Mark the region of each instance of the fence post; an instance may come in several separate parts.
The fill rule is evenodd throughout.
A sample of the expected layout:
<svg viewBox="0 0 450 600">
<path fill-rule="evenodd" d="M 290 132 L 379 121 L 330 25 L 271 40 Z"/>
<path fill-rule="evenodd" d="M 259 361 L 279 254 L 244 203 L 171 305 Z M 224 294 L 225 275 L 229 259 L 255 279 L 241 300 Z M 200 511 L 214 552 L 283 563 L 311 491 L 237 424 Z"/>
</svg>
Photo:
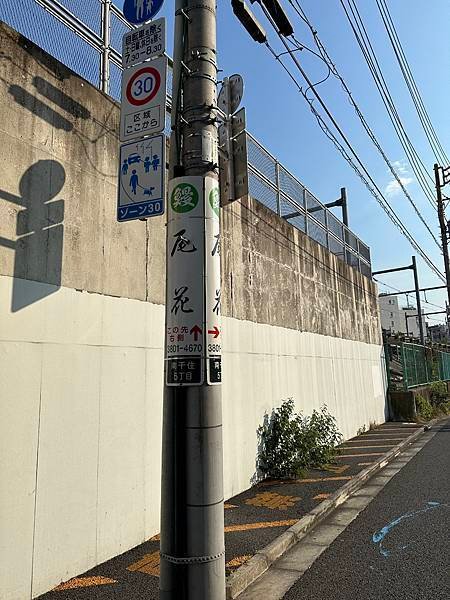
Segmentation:
<svg viewBox="0 0 450 600">
<path fill-rule="evenodd" d="M 406 344 L 402 343 L 400 345 L 400 349 L 402 361 L 403 371 L 403 387 L 406 392 L 408 389 L 408 379 L 407 368 L 405 350 L 405 345 Z"/>
<path fill-rule="evenodd" d="M 280 180 L 280 165 L 278 161 L 276 159 L 275 164 L 275 174 L 277 193 L 277 215 L 281 217 L 281 201 Z"/>
<path fill-rule="evenodd" d="M 112 0 L 102 0 L 101 21 L 101 35 L 103 44 L 100 65 L 100 86 L 102 91 L 108 94 L 110 89 L 110 42 L 111 20 L 111 6 Z"/>
<path fill-rule="evenodd" d="M 427 358 L 426 349 L 427 348 L 423 347 L 422 351 L 424 359 L 426 383 L 428 383 L 432 381 L 433 373 L 433 366 L 432 361 L 433 363 L 433 357 L 431 357 L 431 365 L 430 363 L 431 370 L 431 374 L 429 371 L 429 364 Z"/>
</svg>

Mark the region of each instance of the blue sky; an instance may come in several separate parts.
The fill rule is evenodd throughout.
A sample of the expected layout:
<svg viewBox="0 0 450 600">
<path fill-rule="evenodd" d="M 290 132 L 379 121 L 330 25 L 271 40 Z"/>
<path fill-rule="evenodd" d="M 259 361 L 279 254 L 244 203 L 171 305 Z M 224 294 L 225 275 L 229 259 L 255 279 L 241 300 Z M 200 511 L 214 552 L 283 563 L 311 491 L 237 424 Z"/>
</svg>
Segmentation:
<svg viewBox="0 0 450 600">
<path fill-rule="evenodd" d="M 349 200 L 350 227 L 371 247 L 374 270 L 409 264 L 414 250 L 387 217 L 371 195 L 319 128 L 307 105 L 285 73 L 271 56 L 265 47 L 254 42 L 235 18 L 229 0 L 218 0 L 218 53 L 219 65 L 225 75 L 239 72 L 245 79 L 244 105 L 247 109 L 248 129 L 318 197 L 324 202 L 337 199 L 341 187 L 346 186 Z M 300 0 L 302 5 L 391 161 L 396 163 L 411 195 L 437 237 L 439 232 L 436 214 L 427 201 L 415 180 L 383 106 L 338 0 Z M 447 153 L 450 149 L 450 125 L 447 107 L 449 86 L 450 62 L 448 27 L 450 20 L 450 4 L 444 0 L 388 0 L 389 7 L 406 54 L 430 116 Z M 402 120 L 422 159 L 432 172 L 434 157 L 424 135 L 397 65 L 374 0 L 357 1 Z M 318 89 L 381 189 L 392 189 L 391 177 L 385 164 L 363 130 L 338 83 L 331 78 Z M 404 195 L 394 191 L 390 195 L 390 201 L 408 228 L 433 261 L 443 270 L 441 255 L 423 224 L 419 221 Z M 312 81 L 321 80 L 327 71 L 322 61 L 303 52 L 297 54 Z M 307 45 L 314 46 L 309 31 L 293 13 L 287 0 L 282 2 L 292 19 L 297 38 Z M 411 272 L 383 276 L 382 280 L 399 288 L 408 289 L 413 287 Z M 418 257 L 420 282 L 422 286 L 440 285 L 440 281 Z M 167 0 L 160 14 L 168 18 L 169 51 L 172 43 L 174 0 Z M 251 8 L 266 28 L 272 45 L 278 50 L 280 46 L 256 3 Z M 446 296 L 442 291 L 427 293 L 428 301 L 444 306 Z M 427 311 L 439 309 L 424 305 Z"/>
</svg>

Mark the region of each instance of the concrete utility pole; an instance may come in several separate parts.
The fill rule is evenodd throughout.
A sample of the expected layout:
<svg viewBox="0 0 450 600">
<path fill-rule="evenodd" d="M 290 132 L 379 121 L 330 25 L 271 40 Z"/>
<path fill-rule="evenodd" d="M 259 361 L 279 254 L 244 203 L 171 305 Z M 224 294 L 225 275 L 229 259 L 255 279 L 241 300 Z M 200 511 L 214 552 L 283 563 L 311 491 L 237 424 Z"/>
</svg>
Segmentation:
<svg viewBox="0 0 450 600">
<path fill-rule="evenodd" d="M 172 121 L 175 141 L 171 152 L 167 231 L 167 265 L 163 439 L 161 519 L 161 561 L 160 600 L 225 600 L 225 574 L 221 382 L 220 253 L 217 117 L 216 0 L 176 0 L 174 76 L 175 109 Z"/>
<path fill-rule="evenodd" d="M 442 195 L 439 171 L 439 166 L 435 163 L 434 168 L 435 180 L 437 196 L 437 205 L 439 222 L 440 228 L 445 271 L 446 280 L 448 297 L 448 301 L 450 304 L 450 263 L 448 249 L 448 235 L 447 224 L 445 221 L 445 215 Z"/>
</svg>

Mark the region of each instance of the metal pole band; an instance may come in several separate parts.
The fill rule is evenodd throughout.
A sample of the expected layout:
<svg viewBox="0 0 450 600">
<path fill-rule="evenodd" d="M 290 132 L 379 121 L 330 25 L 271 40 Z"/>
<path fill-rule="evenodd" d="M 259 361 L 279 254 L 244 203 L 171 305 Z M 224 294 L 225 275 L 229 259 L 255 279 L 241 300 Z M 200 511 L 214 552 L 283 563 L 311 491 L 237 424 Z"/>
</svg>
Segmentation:
<svg viewBox="0 0 450 600">
<path fill-rule="evenodd" d="M 184 558 L 170 556 L 161 552 L 160 557 L 171 563 L 176 564 L 195 564 L 211 562 L 219 559 L 224 556 L 225 550 L 220 553 L 215 555 L 208 556 L 194 557 L 182 557 Z"/>
</svg>

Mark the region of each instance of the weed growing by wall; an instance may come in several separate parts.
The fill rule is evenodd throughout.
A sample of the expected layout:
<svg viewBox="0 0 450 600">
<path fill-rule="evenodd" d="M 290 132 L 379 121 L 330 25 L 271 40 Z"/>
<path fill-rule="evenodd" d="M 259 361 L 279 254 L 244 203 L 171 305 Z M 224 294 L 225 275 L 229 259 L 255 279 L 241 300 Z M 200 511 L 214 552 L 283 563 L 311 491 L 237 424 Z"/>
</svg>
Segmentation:
<svg viewBox="0 0 450 600">
<path fill-rule="evenodd" d="M 336 447 L 342 440 L 342 436 L 338 430 L 335 418 L 329 412 L 325 405 L 318 411 L 314 410 L 311 416 L 305 416 L 301 413 L 294 413 L 294 400 L 290 398 L 283 402 L 279 408 L 273 410 L 271 417 L 259 428 L 260 444 L 258 460 L 260 469 L 266 477 L 280 478 L 301 477 L 308 468 L 317 468 L 333 462 L 337 452 Z"/>
</svg>

